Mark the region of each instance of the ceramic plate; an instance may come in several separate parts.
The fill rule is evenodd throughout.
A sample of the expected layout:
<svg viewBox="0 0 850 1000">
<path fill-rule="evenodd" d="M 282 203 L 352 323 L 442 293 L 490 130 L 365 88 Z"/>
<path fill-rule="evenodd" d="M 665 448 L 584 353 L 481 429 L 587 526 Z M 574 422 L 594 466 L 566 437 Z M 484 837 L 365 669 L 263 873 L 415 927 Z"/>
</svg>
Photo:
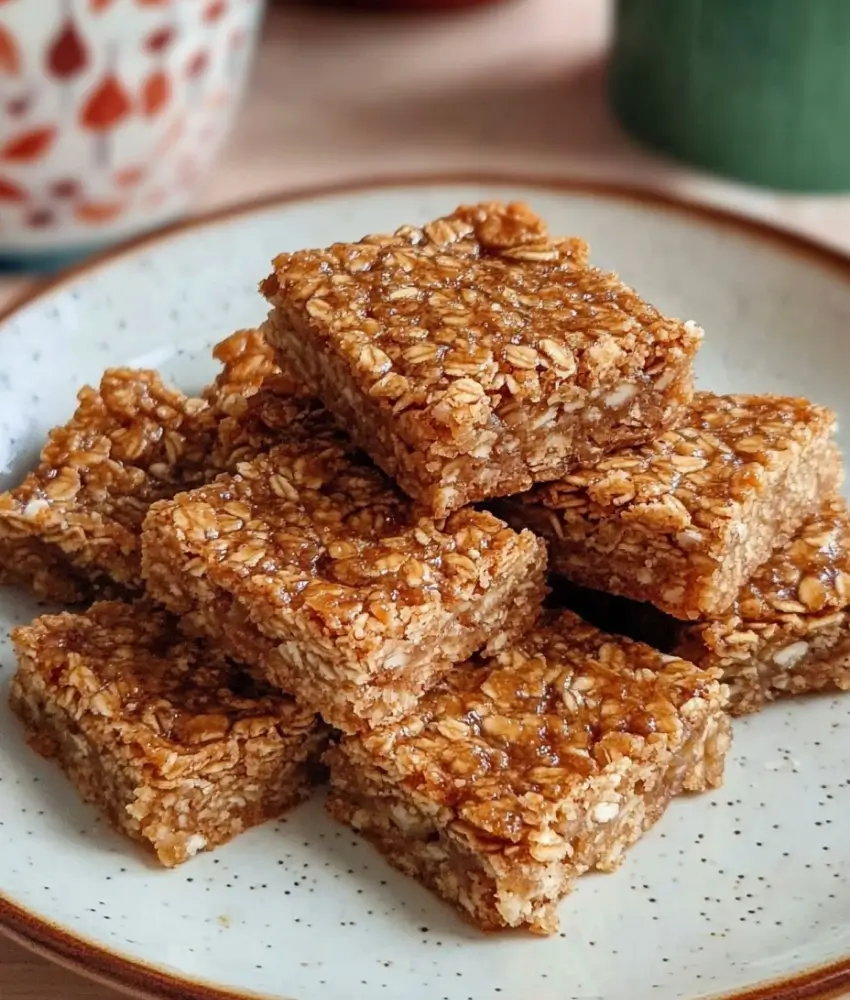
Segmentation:
<svg viewBox="0 0 850 1000">
<path fill-rule="evenodd" d="M 419 886 L 391 870 L 370 847 L 325 817 L 320 795 L 279 824 L 268 825 L 175 871 L 157 870 L 137 849 L 101 824 L 56 770 L 30 752 L 5 704 L 13 657 L 4 644 L 0 656 L 0 924 L 40 950 L 139 993 L 177 998 L 252 997 L 304 1000 L 591 1000 L 688 1000 L 754 991 L 773 998 L 834 996 L 850 978 L 850 837 L 850 698 L 823 697 L 782 704 L 738 724 L 725 787 L 713 794 L 677 801 L 614 875 L 587 875 L 560 908 L 562 933 L 550 939 L 477 933 Z M 850 262 L 755 225 L 625 192 L 530 183 L 440 181 L 333 191 L 241 210 L 164 234 L 61 280 L 8 317 L 0 330 L 0 485 L 10 482 L 30 464 L 48 429 L 70 413 L 76 388 L 115 364 L 158 367 L 180 386 L 194 391 L 212 375 L 209 345 L 235 329 L 261 320 L 265 307 L 255 289 L 273 253 L 417 223 L 479 198 L 527 199 L 561 232 L 587 236 L 596 262 L 617 271 L 664 311 L 700 321 L 708 333 L 698 364 L 701 384 L 712 389 L 806 394 L 837 409 L 850 427 L 847 375 L 850 356 Z M 38 612 L 31 599 L 8 592 L 0 594 L 0 631 Z"/>
</svg>

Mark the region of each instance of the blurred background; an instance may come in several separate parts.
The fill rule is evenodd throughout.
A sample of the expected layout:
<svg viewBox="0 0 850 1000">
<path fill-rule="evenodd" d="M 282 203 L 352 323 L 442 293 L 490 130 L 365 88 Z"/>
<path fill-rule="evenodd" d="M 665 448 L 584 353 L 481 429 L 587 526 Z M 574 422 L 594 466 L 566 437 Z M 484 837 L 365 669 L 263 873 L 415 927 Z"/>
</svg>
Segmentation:
<svg viewBox="0 0 850 1000">
<path fill-rule="evenodd" d="M 41 274 L 146 230 L 185 216 L 301 187 L 381 176 L 457 172 L 573 177 L 659 189 L 676 196 L 725 206 L 799 231 L 843 249 L 850 244 L 850 140 L 845 135 L 850 96 L 850 4 L 843 0 L 790 3 L 785 0 L 619 0 L 365 0 L 261 3 L 257 0 L 10 0 L 0 6 L 0 301 L 7 304 Z"/>
</svg>

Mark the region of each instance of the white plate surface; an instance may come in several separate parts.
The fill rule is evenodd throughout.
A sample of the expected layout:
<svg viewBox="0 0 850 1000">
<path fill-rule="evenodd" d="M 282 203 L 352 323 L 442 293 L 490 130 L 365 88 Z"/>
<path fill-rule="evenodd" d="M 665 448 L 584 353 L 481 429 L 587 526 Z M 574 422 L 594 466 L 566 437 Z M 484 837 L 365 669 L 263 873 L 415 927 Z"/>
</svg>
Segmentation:
<svg viewBox="0 0 850 1000">
<path fill-rule="evenodd" d="M 850 837 L 850 698 L 825 697 L 782 704 L 738 724 L 725 786 L 715 794 L 677 801 L 613 876 L 586 876 L 561 908 L 561 936 L 479 935 L 417 885 L 391 870 L 370 847 L 325 817 L 320 799 L 173 872 L 156 870 L 136 848 L 105 828 L 54 768 L 31 753 L 5 703 L 13 658 L 4 639 L 0 648 L 0 919 L 49 946 L 58 927 L 98 950 L 90 965 L 126 983 L 133 975 L 126 961 L 155 967 L 171 996 L 201 996 L 203 982 L 229 994 L 301 1000 L 591 1000 L 687 1000 L 739 991 L 850 957 Z M 712 217 L 623 196 L 503 183 L 433 183 L 340 193 L 256 210 L 170 235 L 59 285 L 12 316 L 0 328 L 0 488 L 31 463 L 48 428 L 68 417 L 76 389 L 111 364 L 154 366 L 186 389 L 198 389 L 214 372 L 207 350 L 218 338 L 265 315 L 256 287 L 274 253 L 426 220 L 468 200 L 528 199 L 560 232 L 588 237 L 595 262 L 614 269 L 664 311 L 700 321 L 708 333 L 698 364 L 701 385 L 717 390 L 802 393 L 836 408 L 850 428 L 847 379 L 850 356 L 850 265 Z M 38 612 L 32 600 L 0 590 L 0 632 Z M 32 922 L 24 928 L 14 907 L 29 912 Z M 797 995 L 788 982 L 770 995 Z"/>
</svg>

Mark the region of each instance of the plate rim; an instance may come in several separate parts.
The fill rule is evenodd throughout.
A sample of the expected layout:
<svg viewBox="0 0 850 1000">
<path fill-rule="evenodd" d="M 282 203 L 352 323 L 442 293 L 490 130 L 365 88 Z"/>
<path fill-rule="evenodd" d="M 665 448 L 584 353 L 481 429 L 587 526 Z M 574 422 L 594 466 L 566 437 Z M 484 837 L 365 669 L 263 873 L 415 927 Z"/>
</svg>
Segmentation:
<svg viewBox="0 0 850 1000">
<path fill-rule="evenodd" d="M 509 171 L 445 171 L 380 175 L 292 188 L 203 212 L 130 239 L 69 268 L 14 297 L 0 312 L 0 326 L 30 306 L 82 278 L 120 261 L 159 246 L 194 229 L 202 229 L 283 206 L 384 189 L 471 184 L 489 184 L 587 196 L 645 206 L 750 237 L 757 242 L 771 244 L 839 274 L 850 283 L 850 255 L 803 235 L 713 204 L 702 203 L 647 187 L 578 177 L 551 176 Z M 145 1000 L 284 1000 L 250 992 L 224 989 L 206 981 L 173 974 L 162 967 L 140 961 L 74 933 L 19 905 L 0 891 L 0 932 L 39 956 L 111 988 Z M 850 953 L 828 964 L 805 968 L 791 975 L 713 997 L 712 1000 L 836 1000 L 850 989 Z"/>
</svg>

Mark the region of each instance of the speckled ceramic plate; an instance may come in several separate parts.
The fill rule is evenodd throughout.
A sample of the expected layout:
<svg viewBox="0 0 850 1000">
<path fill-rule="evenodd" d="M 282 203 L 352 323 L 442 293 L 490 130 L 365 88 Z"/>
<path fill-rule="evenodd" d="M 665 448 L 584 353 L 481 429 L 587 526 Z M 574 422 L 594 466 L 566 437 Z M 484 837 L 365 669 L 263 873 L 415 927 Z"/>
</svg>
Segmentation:
<svg viewBox="0 0 850 1000">
<path fill-rule="evenodd" d="M 28 750 L 6 704 L 12 653 L 2 645 L 0 681 L 0 925 L 49 955 L 143 995 L 175 998 L 252 997 L 304 1000 L 590 1000 L 691 1000 L 728 994 L 780 998 L 836 996 L 850 983 L 850 698 L 824 697 L 782 704 L 738 724 L 726 785 L 718 793 L 676 802 L 615 875 L 587 876 L 561 907 L 562 934 L 551 939 L 480 935 L 414 883 L 394 872 L 367 846 L 324 816 L 320 796 L 277 825 L 269 825 L 175 871 L 158 870 L 135 848 L 100 823 L 55 769 Z M 701 321 L 708 335 L 698 363 L 702 384 L 716 390 L 800 392 L 837 408 L 850 426 L 850 261 L 754 225 L 624 192 L 516 182 L 433 181 L 326 192 L 240 210 L 174 230 L 72 274 L 20 307 L 0 326 L 0 484 L 8 482 L 31 462 L 48 428 L 70 413 L 76 388 L 113 364 L 156 366 L 185 388 L 196 389 L 212 374 L 208 346 L 235 328 L 259 321 L 265 310 L 255 288 L 275 252 L 384 230 L 444 213 L 462 200 L 526 198 L 561 231 L 588 236 L 596 262 L 616 270 L 664 310 Z M 1 593 L 0 630 L 26 620 L 38 610 L 26 596 Z"/>
</svg>

